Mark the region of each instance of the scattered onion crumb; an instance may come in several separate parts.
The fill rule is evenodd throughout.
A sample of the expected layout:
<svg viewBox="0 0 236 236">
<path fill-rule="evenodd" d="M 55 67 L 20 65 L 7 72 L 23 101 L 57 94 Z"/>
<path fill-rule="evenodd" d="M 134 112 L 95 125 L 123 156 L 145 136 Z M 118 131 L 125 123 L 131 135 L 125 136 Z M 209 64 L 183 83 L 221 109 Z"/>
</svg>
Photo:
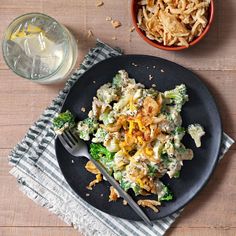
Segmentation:
<svg viewBox="0 0 236 236">
<path fill-rule="evenodd" d="M 149 66 L 145 67 L 148 69 L 149 69 Z"/>
<path fill-rule="evenodd" d="M 133 62 L 131 64 L 136 67 L 139 66 Z"/>
<path fill-rule="evenodd" d="M 93 36 L 93 34 L 92 30 L 89 29 L 87 33 L 87 38 L 89 38 Z"/>
<path fill-rule="evenodd" d="M 106 17 L 106 21 L 111 21 L 112 19 L 112 17 L 108 16 Z"/>
<path fill-rule="evenodd" d="M 118 20 L 112 20 L 111 23 L 112 24 L 113 28 L 117 28 L 121 26 L 121 22 Z"/>
<path fill-rule="evenodd" d="M 132 32 L 136 29 L 135 28 L 133 25 L 130 29 L 130 32 Z"/>
<path fill-rule="evenodd" d="M 161 72 L 164 73 L 164 71 L 165 70 L 161 69 Z"/>
<path fill-rule="evenodd" d="M 153 77 L 152 75 L 149 75 L 149 79 L 150 81 L 154 78 Z"/>
<path fill-rule="evenodd" d="M 96 82 L 94 79 L 93 83 L 95 84 Z"/>
<path fill-rule="evenodd" d="M 89 196 L 91 195 L 88 193 L 86 193 L 87 198 Z"/>
<path fill-rule="evenodd" d="M 153 68 L 154 69 L 157 67 L 154 65 Z"/>
<path fill-rule="evenodd" d="M 123 205 L 127 205 L 128 204 L 126 200 L 123 200 Z"/>
<path fill-rule="evenodd" d="M 105 4 L 104 3 L 104 2 L 100 0 L 97 0 L 96 3 L 96 7 L 100 7 Z"/>
<path fill-rule="evenodd" d="M 103 197 L 103 194 L 99 195 L 102 197 Z"/>
<path fill-rule="evenodd" d="M 72 158 L 71 163 L 74 164 L 74 160 Z"/>
<path fill-rule="evenodd" d="M 152 84 L 153 89 L 155 86 L 156 88 L 156 84 Z"/>
<path fill-rule="evenodd" d="M 82 112 L 85 112 L 86 110 L 83 106 L 81 109 Z"/>
</svg>

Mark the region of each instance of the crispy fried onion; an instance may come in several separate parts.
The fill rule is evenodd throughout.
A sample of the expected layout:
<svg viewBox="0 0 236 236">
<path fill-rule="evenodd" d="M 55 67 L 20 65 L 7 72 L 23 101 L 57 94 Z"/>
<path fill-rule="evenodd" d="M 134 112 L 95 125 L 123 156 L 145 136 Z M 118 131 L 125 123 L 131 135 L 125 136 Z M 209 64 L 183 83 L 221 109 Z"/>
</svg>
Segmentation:
<svg viewBox="0 0 236 236">
<path fill-rule="evenodd" d="M 159 201 L 146 199 L 144 200 L 138 200 L 138 205 L 140 205 L 144 207 L 148 207 L 150 208 L 155 212 L 159 212 L 159 211 L 156 207 L 156 206 L 160 206 L 161 204 Z"/>
<path fill-rule="evenodd" d="M 91 181 L 87 187 L 87 189 L 92 190 L 92 187 L 96 185 L 98 183 L 102 181 L 102 176 L 100 172 L 96 167 L 91 161 L 88 161 L 85 166 L 86 170 L 96 175 L 96 179 L 92 181 Z"/>
<path fill-rule="evenodd" d="M 202 33 L 208 22 L 208 9 L 210 4 L 210 0 L 198 0 L 194 1 L 190 0 L 142 0 L 137 3 L 140 5 L 140 8 L 137 15 L 138 27 L 144 31 L 149 39 L 158 41 L 158 42 L 168 46 L 184 46 L 188 47 L 190 42 L 196 37 Z"/>
<path fill-rule="evenodd" d="M 96 167 L 91 161 L 88 161 L 85 166 L 86 170 L 96 175 L 99 174 L 100 174 L 100 172 Z"/>
<path fill-rule="evenodd" d="M 118 193 L 114 187 L 112 186 L 111 185 L 110 190 L 109 201 L 115 201 L 120 197 Z"/>
<path fill-rule="evenodd" d="M 160 115 L 162 104 L 162 98 L 161 93 L 156 100 L 150 96 L 147 96 L 144 100 L 141 108 L 135 116 L 124 115 L 120 115 L 115 123 L 106 126 L 102 124 L 101 127 L 111 133 L 118 132 L 123 128 L 124 133 L 124 137 L 119 143 L 120 148 L 123 152 L 129 156 L 129 152 L 138 147 L 139 151 L 143 151 L 146 155 L 152 157 L 153 155 L 153 147 L 149 146 L 151 142 L 156 139 L 160 132 L 158 126 L 159 123 L 164 120 L 166 116 Z M 135 106 L 132 99 L 132 106 Z"/>
<path fill-rule="evenodd" d="M 87 189 L 92 190 L 93 187 L 98 183 L 102 181 L 102 179 L 103 179 L 101 174 L 97 174 L 96 177 L 96 179 L 90 182 L 88 186 L 87 185 Z"/>
</svg>

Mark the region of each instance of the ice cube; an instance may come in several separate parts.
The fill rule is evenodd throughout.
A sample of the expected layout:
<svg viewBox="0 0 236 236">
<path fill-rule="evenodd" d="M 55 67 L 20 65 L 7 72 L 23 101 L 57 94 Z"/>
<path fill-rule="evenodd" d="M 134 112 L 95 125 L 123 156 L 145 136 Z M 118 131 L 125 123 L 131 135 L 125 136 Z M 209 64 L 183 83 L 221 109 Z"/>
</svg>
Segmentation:
<svg viewBox="0 0 236 236">
<path fill-rule="evenodd" d="M 36 34 L 26 37 L 23 41 L 23 47 L 25 51 L 26 55 L 33 57 L 34 56 L 39 54 L 46 49 L 46 40 L 47 40 L 42 33 L 38 33 L 40 34 Z"/>
<path fill-rule="evenodd" d="M 57 44 L 56 43 L 53 47 L 53 54 L 56 58 L 57 60 L 55 62 L 55 66 L 58 67 L 62 62 L 65 57 L 65 49 L 66 45 L 64 41 L 63 43 Z"/>
<path fill-rule="evenodd" d="M 31 71 L 31 77 L 32 79 L 36 79 L 40 78 L 40 72 L 39 74 L 40 69 L 41 61 L 39 56 L 37 55 L 33 57 L 33 61 Z"/>
<path fill-rule="evenodd" d="M 24 52 L 20 46 L 18 44 L 11 40 L 8 40 L 5 42 L 6 54 L 8 60 L 9 58 L 12 59 L 12 57 L 17 56 L 23 53 Z"/>
<path fill-rule="evenodd" d="M 17 73 L 18 73 L 28 78 L 30 77 L 30 73 L 32 64 L 32 59 L 25 54 L 22 54 L 18 56 L 18 57 L 14 62 L 14 67 Z"/>
<path fill-rule="evenodd" d="M 32 59 L 26 55 L 24 51 L 18 44 L 11 40 L 7 40 L 6 43 L 6 59 L 9 64 L 17 73 L 22 75 L 25 77 L 30 77 L 30 73 L 32 64 Z"/>
<path fill-rule="evenodd" d="M 34 79 L 38 79 L 49 75 L 53 73 L 56 68 L 55 65 L 56 61 L 58 60 L 56 56 L 53 56 L 41 57 L 38 55 L 37 55 L 33 57 L 33 61 L 31 73 L 31 78 Z"/>
<path fill-rule="evenodd" d="M 47 21 L 42 17 L 38 18 L 40 17 L 33 17 L 32 19 L 31 17 L 30 23 L 35 26 L 42 28 L 46 25 L 47 25 Z"/>
<path fill-rule="evenodd" d="M 50 40 L 56 43 L 58 43 L 62 41 L 65 37 L 63 33 L 59 27 L 58 23 L 54 22 L 52 22 L 45 30 L 45 37 L 46 37 Z"/>
</svg>

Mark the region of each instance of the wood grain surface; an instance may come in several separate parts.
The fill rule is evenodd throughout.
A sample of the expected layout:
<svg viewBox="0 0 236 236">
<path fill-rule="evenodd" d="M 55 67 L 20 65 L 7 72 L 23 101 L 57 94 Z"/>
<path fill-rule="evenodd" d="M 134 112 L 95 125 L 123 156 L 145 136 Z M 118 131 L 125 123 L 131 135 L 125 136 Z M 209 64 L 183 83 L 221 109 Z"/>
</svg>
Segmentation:
<svg viewBox="0 0 236 236">
<path fill-rule="evenodd" d="M 78 40 L 79 50 L 78 66 L 88 49 L 94 46 L 96 37 L 114 47 L 119 46 L 128 54 L 146 54 L 158 56 L 171 60 L 191 69 L 201 77 L 215 97 L 221 113 L 224 129 L 229 135 L 236 139 L 236 47 L 235 41 L 236 35 L 236 0 L 215 1 L 216 9 L 214 22 L 210 31 L 204 40 L 196 46 L 185 51 L 177 52 L 167 52 L 156 49 L 148 45 L 134 32 L 128 31 L 132 25 L 130 14 L 130 0 L 104 0 L 104 6 L 97 8 L 95 0 L 0 0 L 0 35 L 1 39 L 7 26 L 15 17 L 28 12 L 40 12 L 50 15 L 69 28 Z M 29 127 L 49 104 L 64 84 L 46 86 L 35 84 L 18 77 L 11 72 L 6 65 L 1 54 L 0 61 L 0 79 L 1 83 L 0 90 L 1 97 L 0 102 L 0 184 L 1 188 L 0 195 L 0 236 L 45 236 L 82 235 L 45 209 L 38 206 L 20 192 L 15 179 L 8 173 L 10 169 L 7 156 L 10 151 L 24 135 Z M 185 210 L 172 226 L 166 235 L 189 236 L 199 236 L 236 235 L 236 191 L 235 187 L 236 179 L 236 144 L 231 149 L 216 169 L 208 184 L 192 202 L 186 206 Z M 105 20 L 106 16 L 110 16 L 121 21 L 122 25 L 119 29 L 113 29 L 110 23 Z M 87 32 L 90 28 L 94 36 L 88 39 Z M 118 38 L 113 41 L 113 37 Z"/>
</svg>

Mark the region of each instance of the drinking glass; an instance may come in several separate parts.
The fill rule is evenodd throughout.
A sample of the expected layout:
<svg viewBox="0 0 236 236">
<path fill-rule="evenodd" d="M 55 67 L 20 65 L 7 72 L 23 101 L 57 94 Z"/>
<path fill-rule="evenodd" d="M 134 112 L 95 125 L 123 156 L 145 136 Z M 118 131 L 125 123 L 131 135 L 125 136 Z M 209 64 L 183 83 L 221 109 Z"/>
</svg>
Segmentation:
<svg viewBox="0 0 236 236">
<path fill-rule="evenodd" d="M 28 13 L 13 20 L 8 27 L 5 32 L 2 45 L 3 55 L 6 63 L 13 72 L 22 77 L 38 83 L 43 83 L 45 84 L 52 83 L 64 80 L 70 73 L 74 67 L 77 60 L 78 52 L 77 43 L 73 35 L 70 33 L 68 29 L 49 16 L 39 13 Z"/>
</svg>

